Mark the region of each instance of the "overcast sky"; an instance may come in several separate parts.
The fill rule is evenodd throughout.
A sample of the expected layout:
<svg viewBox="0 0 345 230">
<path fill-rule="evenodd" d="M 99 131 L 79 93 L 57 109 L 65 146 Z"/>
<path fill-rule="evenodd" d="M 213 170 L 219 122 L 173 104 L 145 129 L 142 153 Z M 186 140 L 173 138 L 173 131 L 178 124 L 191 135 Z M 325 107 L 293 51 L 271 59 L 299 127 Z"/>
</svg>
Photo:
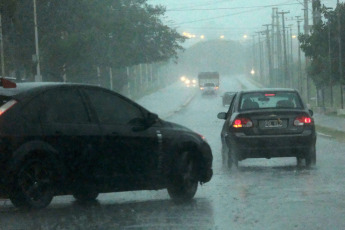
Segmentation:
<svg viewBox="0 0 345 230">
<path fill-rule="evenodd" d="M 295 16 L 300 16 L 303 20 L 303 0 L 182 0 L 147 0 L 150 4 L 166 6 L 167 12 L 163 22 L 175 28 L 180 32 L 188 32 L 196 35 L 195 41 L 200 40 L 200 36 L 204 35 L 206 39 L 214 39 L 224 35 L 226 39 L 239 40 L 243 38 L 243 35 L 253 35 L 256 31 L 264 30 L 263 24 L 270 24 L 272 21 L 272 7 L 278 7 L 280 11 L 291 11 L 286 16 L 286 25 L 293 24 L 294 33 L 297 33 L 297 25 Z M 324 4 L 328 7 L 335 7 L 337 0 L 322 0 L 320 4 Z M 312 23 L 311 16 L 311 0 L 309 0 L 310 14 L 310 23 Z M 302 26 L 303 29 L 303 21 Z"/>
</svg>

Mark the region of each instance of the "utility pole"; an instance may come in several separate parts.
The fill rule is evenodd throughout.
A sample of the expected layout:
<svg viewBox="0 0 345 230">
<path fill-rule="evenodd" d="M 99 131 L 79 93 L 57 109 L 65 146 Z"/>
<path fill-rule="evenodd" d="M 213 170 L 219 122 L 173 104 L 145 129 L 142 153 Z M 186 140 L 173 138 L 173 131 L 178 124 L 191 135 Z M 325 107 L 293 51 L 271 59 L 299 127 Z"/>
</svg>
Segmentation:
<svg viewBox="0 0 345 230">
<path fill-rule="evenodd" d="M 276 41 L 275 34 L 275 26 L 276 12 L 277 8 L 272 8 L 272 26 L 271 24 L 272 37 L 271 35 L 272 40 L 271 44 L 272 50 L 272 67 L 274 70 L 275 66 L 275 39 Z"/>
<path fill-rule="evenodd" d="M 290 30 L 290 48 L 291 50 L 290 49 L 291 58 L 290 56 L 291 60 L 291 63 L 293 63 L 293 35 L 292 30 L 293 24 L 289 24 L 291 25 L 288 25 Z"/>
<path fill-rule="evenodd" d="M 1 76 L 4 77 L 5 77 L 5 71 L 4 58 L 4 54 L 3 39 L 2 24 L 2 16 L 0 11 L 0 41 L 1 57 Z"/>
<path fill-rule="evenodd" d="M 282 73 L 281 75 L 283 68 L 282 49 L 281 33 L 280 24 L 278 10 L 277 8 L 276 15 L 276 19 L 277 25 L 276 23 L 277 29 L 277 52 L 278 62 L 279 76 L 283 75 Z M 283 87 L 285 78 L 281 79 L 283 80 L 279 79 L 281 81 L 277 81 L 277 86 Z"/>
<path fill-rule="evenodd" d="M 309 21 L 309 7 L 308 0 L 304 0 L 304 33 L 305 35 L 309 35 L 310 30 Z M 308 74 L 306 74 L 306 94 L 307 102 L 308 104 L 310 99 L 309 80 L 310 80 Z M 310 59 L 306 57 L 306 66 L 308 66 L 309 60 Z"/>
<path fill-rule="evenodd" d="M 42 77 L 40 71 L 40 58 L 39 53 L 38 36 L 38 28 L 37 17 L 36 4 L 36 0 L 33 0 L 34 8 L 34 22 L 35 36 L 35 40 L 36 56 L 37 68 L 37 72 L 35 77 L 35 81 L 37 82 L 41 82 L 42 81 Z"/>
<path fill-rule="evenodd" d="M 321 18 L 321 5 L 320 0 L 312 0 L 312 6 L 313 20 L 313 24 L 314 26 L 323 24 L 322 23 Z M 324 106 L 324 86 L 322 86 L 321 89 L 317 88 L 317 96 L 316 94 L 317 102 L 317 106 L 321 106 L 320 101 L 322 101 L 322 106 Z M 320 94 L 321 92 L 321 96 Z"/>
<path fill-rule="evenodd" d="M 320 0 L 312 0 L 313 17 L 313 25 L 316 25 L 322 23 L 321 18 L 321 11 L 320 13 L 321 5 Z"/>
<path fill-rule="evenodd" d="M 301 93 L 302 93 L 303 89 L 302 72 L 301 54 L 300 42 L 298 38 L 298 88 Z M 297 22 L 298 32 L 298 36 L 299 36 L 301 32 L 300 31 L 300 23 L 303 21 L 299 20 L 300 16 L 296 16 Z"/>
<path fill-rule="evenodd" d="M 266 24 L 262 26 L 266 26 L 266 33 L 267 45 L 267 49 L 268 53 L 267 54 L 268 58 L 269 74 L 268 82 L 267 86 L 272 86 L 273 78 L 273 74 L 272 61 L 272 57 L 271 46 L 269 30 L 269 26 L 271 26 L 270 24 Z"/>
<path fill-rule="evenodd" d="M 337 0 L 337 6 L 338 10 L 337 11 L 338 29 L 338 35 L 339 53 L 339 70 L 341 91 L 341 108 L 344 109 L 343 88 L 342 79 L 343 81 L 343 76 L 342 59 L 342 43 L 341 32 L 342 32 L 341 28 L 341 24 L 340 5 L 339 0 Z"/>
<path fill-rule="evenodd" d="M 262 32 L 262 31 L 258 32 L 255 32 L 258 34 L 258 38 L 259 54 L 259 66 L 260 80 L 262 80 L 263 76 L 263 68 L 262 51 L 261 40 L 261 36 L 260 36 Z"/>
<path fill-rule="evenodd" d="M 293 64 L 293 39 L 292 35 L 293 37 L 292 28 L 293 24 L 289 24 L 290 34 L 289 38 L 290 40 L 290 85 L 293 89 L 295 85 L 294 84 L 294 74 L 293 69 L 294 71 Z"/>
<path fill-rule="evenodd" d="M 283 40 L 284 56 L 284 80 L 285 88 L 287 85 L 288 77 L 288 73 L 287 52 L 286 41 L 285 24 L 285 14 L 291 13 L 289 11 L 287 12 L 282 11 L 284 12 L 279 12 L 277 13 L 282 15 L 282 19 L 283 35 Z"/>
<path fill-rule="evenodd" d="M 332 72 L 332 66 L 331 49 L 331 31 L 330 24 L 330 20 L 329 18 L 327 22 L 328 32 L 328 59 L 329 65 L 328 63 L 329 70 L 329 74 L 330 80 L 329 84 L 330 88 L 330 96 L 331 102 L 331 106 L 332 108 L 334 103 L 333 98 L 333 89 Z M 330 7 L 327 7 L 324 9 L 328 10 L 332 10 L 334 8 Z"/>
<path fill-rule="evenodd" d="M 257 64 L 256 57 L 256 51 L 255 40 L 255 36 L 257 35 L 252 35 L 253 39 L 252 38 L 253 42 L 253 53 L 252 57 L 253 55 L 252 65 L 252 69 L 254 69 L 254 71 L 257 71 L 256 66 L 257 66 L 256 62 Z"/>
</svg>

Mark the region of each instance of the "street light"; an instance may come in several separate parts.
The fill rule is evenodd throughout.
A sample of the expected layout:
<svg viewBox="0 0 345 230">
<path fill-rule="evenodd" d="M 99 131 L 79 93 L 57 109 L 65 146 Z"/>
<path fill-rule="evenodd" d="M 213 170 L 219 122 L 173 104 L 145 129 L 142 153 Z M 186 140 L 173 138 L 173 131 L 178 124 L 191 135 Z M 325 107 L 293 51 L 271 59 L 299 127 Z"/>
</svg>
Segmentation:
<svg viewBox="0 0 345 230">
<path fill-rule="evenodd" d="M 203 35 L 200 36 L 201 39 L 205 39 L 205 36 Z"/>
<path fill-rule="evenodd" d="M 224 39 L 225 37 L 226 36 L 222 35 L 221 34 L 220 39 Z"/>
<path fill-rule="evenodd" d="M 255 70 L 253 68 L 251 71 L 251 75 L 255 76 L 253 75 L 255 75 Z"/>
</svg>

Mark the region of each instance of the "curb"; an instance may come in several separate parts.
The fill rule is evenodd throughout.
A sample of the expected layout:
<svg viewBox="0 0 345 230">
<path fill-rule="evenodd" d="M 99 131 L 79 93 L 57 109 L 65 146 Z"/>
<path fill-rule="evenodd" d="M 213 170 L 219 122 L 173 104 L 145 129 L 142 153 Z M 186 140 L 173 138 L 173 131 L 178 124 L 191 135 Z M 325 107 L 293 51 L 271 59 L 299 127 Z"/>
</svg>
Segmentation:
<svg viewBox="0 0 345 230">
<path fill-rule="evenodd" d="M 167 119 L 174 115 L 175 114 L 179 112 L 184 108 L 187 107 L 194 98 L 196 95 L 196 91 L 194 91 L 194 93 L 188 98 L 187 99 L 184 103 L 175 110 L 167 114 L 167 115 L 161 118 L 166 119 Z"/>
</svg>

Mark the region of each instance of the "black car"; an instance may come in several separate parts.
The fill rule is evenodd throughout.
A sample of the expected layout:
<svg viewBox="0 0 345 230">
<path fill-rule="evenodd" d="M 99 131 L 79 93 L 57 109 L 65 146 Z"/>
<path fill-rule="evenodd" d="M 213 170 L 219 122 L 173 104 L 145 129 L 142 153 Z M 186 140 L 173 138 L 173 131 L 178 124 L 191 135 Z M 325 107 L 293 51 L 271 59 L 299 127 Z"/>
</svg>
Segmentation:
<svg viewBox="0 0 345 230">
<path fill-rule="evenodd" d="M 316 139 L 316 135 L 314 121 L 312 117 L 313 112 L 306 107 L 297 91 L 292 89 L 259 89 L 261 90 L 244 91 L 238 92 L 234 97 L 231 102 L 228 112 L 219 113 L 217 118 L 226 120 L 221 133 L 223 164 L 228 167 L 234 165 L 238 166 L 238 161 L 250 158 L 296 157 L 299 163 L 304 158 L 307 166 L 315 165 L 316 161 L 316 151 L 315 147 Z"/>
<path fill-rule="evenodd" d="M 130 100 L 114 92 L 101 87 L 81 84 L 47 83 L 29 83 L 9 84 L 3 79 L 4 87 L 0 89 L 0 197 L 10 199 L 15 206 L 27 208 L 42 208 L 47 206 L 55 195 L 73 195 L 77 200 L 84 201 L 97 199 L 98 193 L 137 190 L 155 190 L 167 188 L 170 197 L 178 202 L 192 199 L 196 192 L 198 184 L 210 181 L 212 174 L 212 155 L 210 147 L 202 136 L 182 126 L 159 119 L 157 115 L 152 113 Z"/>
<path fill-rule="evenodd" d="M 222 102 L 223 106 L 229 106 L 232 100 L 232 99 L 236 94 L 236 92 L 225 92 L 222 97 Z"/>
</svg>

